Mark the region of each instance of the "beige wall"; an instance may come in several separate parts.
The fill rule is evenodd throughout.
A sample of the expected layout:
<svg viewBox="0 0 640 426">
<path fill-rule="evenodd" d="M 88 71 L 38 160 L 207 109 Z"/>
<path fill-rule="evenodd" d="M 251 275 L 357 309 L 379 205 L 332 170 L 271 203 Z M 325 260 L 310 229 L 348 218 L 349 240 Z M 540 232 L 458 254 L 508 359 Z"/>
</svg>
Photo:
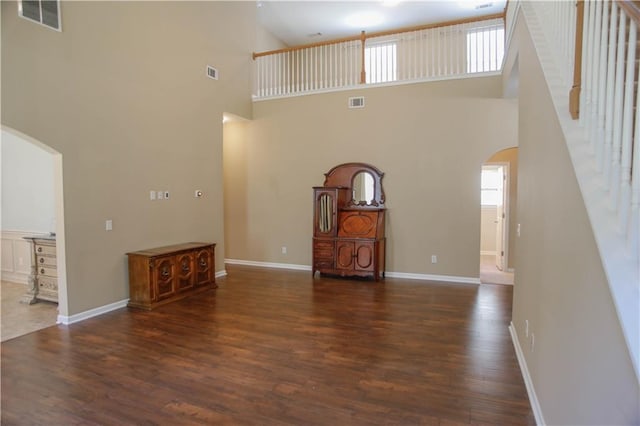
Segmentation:
<svg viewBox="0 0 640 426">
<path fill-rule="evenodd" d="M 500 163 L 508 163 L 509 173 L 509 204 L 508 245 L 507 261 L 508 261 L 507 268 L 514 268 L 514 258 L 513 254 L 515 250 L 517 225 L 517 194 L 518 172 L 518 148 L 509 148 L 495 153 L 488 160 L 485 164 Z M 513 100 L 515 108 L 518 104 Z"/>
<path fill-rule="evenodd" d="M 586 424 L 600 425 L 638 424 L 640 417 L 638 383 L 618 320 L 589 221 L 554 108 L 533 45 L 521 18 L 517 30 L 520 73 L 518 219 L 522 227 L 516 248 L 513 320 L 540 403 L 546 423 L 551 425 Z M 535 349 L 530 351 L 530 342 L 525 336 L 525 319 L 535 336 Z"/>
<path fill-rule="evenodd" d="M 59 33 L 17 17 L 16 2 L 2 2 L 2 123 L 49 145 L 63 154 L 64 196 L 69 315 L 128 298 L 126 252 L 161 245 L 190 241 L 212 241 L 218 243 L 217 271 L 224 269 L 222 158 L 222 111 L 250 116 L 250 67 L 255 38 L 255 4 L 248 2 L 62 2 L 63 31 Z M 149 190 L 170 190 L 171 200 L 149 202 Z M 220 80 L 215 81 L 204 76 L 207 63 L 220 70 Z M 194 189 L 204 190 L 204 199 L 194 199 Z M 113 231 L 105 232 L 106 219 L 113 219 Z"/>
<path fill-rule="evenodd" d="M 386 173 L 383 182 L 387 198 L 387 271 L 472 277 L 479 276 L 480 226 L 480 174 L 482 163 L 496 151 L 514 145 L 516 138 L 516 109 L 514 103 L 500 99 L 501 81 L 498 76 L 331 93 L 259 102 L 254 104 L 254 119 L 235 132 L 245 132 L 244 136 L 225 140 L 225 152 L 229 151 L 229 158 L 225 154 L 226 188 L 235 198 L 232 203 L 234 221 L 227 224 L 227 258 L 307 265 L 311 263 L 312 213 L 312 186 L 323 185 L 325 172 L 337 164 L 354 161 L 371 163 Z M 347 98 L 356 95 L 365 95 L 366 109 L 347 109 Z M 438 264 L 430 264 L 431 254 L 438 255 Z M 281 253 L 281 246 L 289 247 L 286 256 Z"/>
</svg>

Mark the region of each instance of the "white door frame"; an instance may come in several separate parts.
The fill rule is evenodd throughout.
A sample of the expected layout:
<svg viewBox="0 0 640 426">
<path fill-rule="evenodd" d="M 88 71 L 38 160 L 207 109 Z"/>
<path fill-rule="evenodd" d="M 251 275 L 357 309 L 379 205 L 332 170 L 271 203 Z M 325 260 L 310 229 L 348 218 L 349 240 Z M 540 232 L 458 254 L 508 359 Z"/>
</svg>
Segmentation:
<svg viewBox="0 0 640 426">
<path fill-rule="evenodd" d="M 484 162 L 481 167 L 490 166 L 503 167 L 505 177 L 504 181 L 503 198 L 503 207 L 504 219 L 502 222 L 502 251 L 504 251 L 504 255 L 502 257 L 503 267 L 502 271 L 509 271 L 508 265 L 509 253 L 509 225 L 510 203 L 510 162 Z"/>
</svg>

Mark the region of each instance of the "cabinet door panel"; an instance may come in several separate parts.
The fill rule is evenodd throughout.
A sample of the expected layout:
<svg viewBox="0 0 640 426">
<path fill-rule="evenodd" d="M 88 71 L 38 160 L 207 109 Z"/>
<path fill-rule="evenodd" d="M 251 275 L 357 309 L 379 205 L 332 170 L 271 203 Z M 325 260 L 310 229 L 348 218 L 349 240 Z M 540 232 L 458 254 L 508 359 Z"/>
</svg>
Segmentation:
<svg viewBox="0 0 640 426">
<path fill-rule="evenodd" d="M 357 243 L 355 251 L 356 255 L 355 260 L 355 269 L 362 271 L 374 271 L 374 243 Z"/>
<path fill-rule="evenodd" d="M 186 290 L 192 288 L 194 284 L 194 258 L 193 253 L 185 253 L 177 256 L 178 274 L 178 291 Z"/>
<path fill-rule="evenodd" d="M 337 243 L 337 258 L 336 256 L 337 269 L 353 270 L 354 251 L 355 245 L 352 241 L 342 241 Z"/>
<path fill-rule="evenodd" d="M 156 260 L 156 264 L 154 270 L 154 300 L 161 300 L 165 298 L 170 297 L 175 293 L 175 270 L 174 257 L 168 257 L 164 258 L 160 258 Z"/>
<path fill-rule="evenodd" d="M 211 283 L 214 275 L 213 254 L 210 249 L 206 249 L 198 251 L 196 261 L 197 274 L 196 275 L 196 285 L 205 285 Z"/>
<path fill-rule="evenodd" d="M 323 190 L 314 190 L 314 235 L 326 237 L 331 236 L 335 236 L 336 230 L 337 195 L 337 189 Z"/>
</svg>

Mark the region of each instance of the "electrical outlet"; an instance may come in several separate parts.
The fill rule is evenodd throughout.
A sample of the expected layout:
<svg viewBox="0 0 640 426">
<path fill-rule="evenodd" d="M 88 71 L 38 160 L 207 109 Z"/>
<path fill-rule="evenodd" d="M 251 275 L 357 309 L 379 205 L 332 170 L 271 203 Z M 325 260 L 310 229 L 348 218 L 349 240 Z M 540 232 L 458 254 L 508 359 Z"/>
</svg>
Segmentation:
<svg viewBox="0 0 640 426">
<path fill-rule="evenodd" d="M 157 199 L 159 200 L 163 200 L 164 198 L 164 191 L 157 191 Z"/>
<path fill-rule="evenodd" d="M 164 191 L 164 199 L 167 200 L 168 200 L 170 195 L 169 191 Z"/>
<path fill-rule="evenodd" d="M 282 254 L 285 254 L 286 256 L 287 252 L 287 248 L 286 246 L 282 246 L 281 249 Z"/>
<path fill-rule="evenodd" d="M 105 225 L 105 230 L 107 231 L 111 231 L 113 228 L 112 220 L 106 220 Z"/>
<path fill-rule="evenodd" d="M 431 262 L 432 264 L 436 264 L 437 262 L 437 257 L 436 255 L 432 255 L 431 258 Z"/>
<path fill-rule="evenodd" d="M 149 198 L 151 201 L 156 200 L 156 191 L 152 191 L 154 190 L 150 191 Z"/>
</svg>

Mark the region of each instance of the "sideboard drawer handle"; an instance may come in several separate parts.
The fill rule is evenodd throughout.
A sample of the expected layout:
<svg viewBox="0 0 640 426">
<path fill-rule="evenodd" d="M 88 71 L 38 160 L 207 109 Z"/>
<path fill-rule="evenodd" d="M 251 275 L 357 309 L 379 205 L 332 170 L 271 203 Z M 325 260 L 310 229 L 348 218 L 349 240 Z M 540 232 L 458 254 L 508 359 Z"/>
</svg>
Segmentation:
<svg viewBox="0 0 640 426">
<path fill-rule="evenodd" d="M 42 263 L 44 263 L 44 258 L 40 258 L 39 262 Z"/>
<path fill-rule="evenodd" d="M 40 271 L 41 274 L 44 274 L 45 273 L 45 269 L 43 268 L 41 268 Z"/>
<path fill-rule="evenodd" d="M 162 277 L 168 277 L 169 275 L 169 271 L 167 269 L 163 269 L 161 273 Z"/>
<path fill-rule="evenodd" d="M 43 248 L 42 247 L 38 247 L 37 250 L 38 252 L 42 252 Z"/>
<path fill-rule="evenodd" d="M 207 265 L 207 263 L 203 258 L 200 262 L 200 266 L 206 267 Z"/>
</svg>

